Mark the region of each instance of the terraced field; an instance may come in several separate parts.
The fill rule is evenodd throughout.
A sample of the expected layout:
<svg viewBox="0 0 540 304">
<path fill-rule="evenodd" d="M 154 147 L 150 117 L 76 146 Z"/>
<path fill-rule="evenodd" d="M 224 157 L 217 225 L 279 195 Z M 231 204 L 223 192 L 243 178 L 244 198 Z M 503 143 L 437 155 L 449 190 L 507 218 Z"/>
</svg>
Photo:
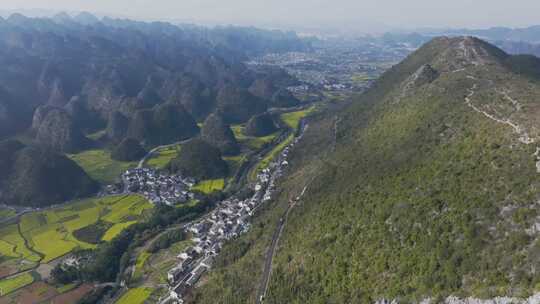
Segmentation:
<svg viewBox="0 0 540 304">
<path fill-rule="evenodd" d="M 75 161 L 80 166 L 94 179 L 103 184 L 108 184 L 112 183 L 125 171 L 130 168 L 138 166 L 136 162 L 124 162 L 113 160 L 109 151 L 100 149 L 98 150 L 90 150 L 75 154 L 68 155 L 68 157 Z"/>
</svg>

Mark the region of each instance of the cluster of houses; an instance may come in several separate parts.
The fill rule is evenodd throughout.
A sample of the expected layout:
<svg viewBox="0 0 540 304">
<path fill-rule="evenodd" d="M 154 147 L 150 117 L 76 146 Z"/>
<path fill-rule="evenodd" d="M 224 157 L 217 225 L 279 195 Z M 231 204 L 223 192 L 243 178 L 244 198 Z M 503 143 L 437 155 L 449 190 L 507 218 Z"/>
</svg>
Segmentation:
<svg viewBox="0 0 540 304">
<path fill-rule="evenodd" d="M 187 202 L 194 198 L 194 194 L 189 190 L 195 185 L 195 180 L 191 178 L 186 178 L 179 175 L 170 175 L 151 168 L 136 168 L 128 170 L 121 175 L 124 192 L 129 193 L 138 193 L 142 195 L 154 204 L 165 204 L 171 206 Z"/>
<path fill-rule="evenodd" d="M 250 225 L 249 220 L 255 210 L 265 202 L 271 200 L 275 189 L 276 180 L 282 175 L 285 167 L 289 165 L 287 159 L 291 147 L 298 142 L 299 136 L 295 141 L 285 148 L 276 160 L 258 174 L 257 181 L 254 186 L 254 193 L 252 197 L 245 200 L 240 200 L 234 197 L 220 202 L 216 209 L 199 221 L 186 225 L 185 230 L 190 233 L 193 246 L 177 255 L 178 262 L 174 268 L 170 269 L 167 276 L 169 282 L 170 294 L 164 299 L 159 303 L 175 303 L 179 304 L 183 303 L 183 295 L 198 282 L 202 275 L 210 269 L 215 258 L 219 253 L 225 241 L 235 238 L 249 229 Z"/>
</svg>

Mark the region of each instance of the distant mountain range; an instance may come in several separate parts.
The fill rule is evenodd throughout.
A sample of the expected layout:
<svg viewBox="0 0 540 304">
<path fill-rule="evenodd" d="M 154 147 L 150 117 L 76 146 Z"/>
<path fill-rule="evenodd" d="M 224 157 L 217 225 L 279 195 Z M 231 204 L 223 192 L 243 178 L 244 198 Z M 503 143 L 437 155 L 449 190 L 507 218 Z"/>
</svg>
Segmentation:
<svg viewBox="0 0 540 304">
<path fill-rule="evenodd" d="M 203 122 L 211 113 L 216 113 L 226 124 L 247 122 L 252 116 L 265 112 L 268 108 L 294 106 L 300 102 L 283 88 L 298 81 L 275 68 L 252 71 L 242 64 L 247 58 L 269 52 L 301 51 L 310 50 L 310 45 L 292 33 L 233 27 L 204 28 L 193 26 L 178 26 L 161 22 L 148 23 L 104 17 L 100 19 L 89 13 L 81 13 L 75 16 L 61 13 L 51 18 L 31 18 L 16 13 L 0 21 L 0 140 L 21 136 L 30 138 L 31 144 L 55 153 L 72 153 L 92 147 L 97 144 L 85 135 L 106 128 L 104 136 L 98 140 L 101 145 L 115 145 L 130 137 L 147 147 L 175 142 L 196 136 L 200 132 L 196 122 Z M 0 183 L 0 201 L 2 192 Z"/>
</svg>

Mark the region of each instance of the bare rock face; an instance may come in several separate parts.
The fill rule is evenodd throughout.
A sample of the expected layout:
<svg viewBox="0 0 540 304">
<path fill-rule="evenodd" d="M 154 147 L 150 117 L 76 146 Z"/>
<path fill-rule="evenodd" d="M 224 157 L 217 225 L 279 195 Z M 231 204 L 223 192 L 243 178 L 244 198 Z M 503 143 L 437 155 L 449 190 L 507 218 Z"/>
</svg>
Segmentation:
<svg viewBox="0 0 540 304">
<path fill-rule="evenodd" d="M 84 148 L 89 145 L 89 141 L 75 125 L 71 116 L 65 109 L 50 106 L 42 106 L 37 109 L 35 113 L 32 126 L 36 136 L 36 141 L 45 147 L 61 152 L 68 153 L 72 153 Z"/>
</svg>

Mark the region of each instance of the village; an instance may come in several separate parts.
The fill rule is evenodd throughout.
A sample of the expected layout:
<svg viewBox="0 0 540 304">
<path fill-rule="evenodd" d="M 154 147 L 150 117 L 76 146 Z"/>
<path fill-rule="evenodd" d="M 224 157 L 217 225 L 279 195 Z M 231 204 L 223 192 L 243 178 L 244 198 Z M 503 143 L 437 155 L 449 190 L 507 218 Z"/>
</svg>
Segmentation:
<svg viewBox="0 0 540 304">
<path fill-rule="evenodd" d="M 184 304 L 183 298 L 188 291 L 193 288 L 204 274 L 211 269 L 214 260 L 225 242 L 235 238 L 249 229 L 250 225 L 249 220 L 257 209 L 264 203 L 271 200 L 276 186 L 277 179 L 282 176 L 284 170 L 289 164 L 287 160 L 290 150 L 298 141 L 301 137 L 297 137 L 294 142 L 284 149 L 276 160 L 258 174 L 257 181 L 254 185 L 254 194 L 246 200 L 240 200 L 234 197 L 225 200 L 219 203 L 217 207 L 204 218 L 196 222 L 186 225 L 184 229 L 191 235 L 193 246 L 177 254 L 178 262 L 175 267 L 169 270 L 167 275 L 170 293 L 159 302 L 162 304 Z"/>
<path fill-rule="evenodd" d="M 142 195 L 153 204 L 164 204 L 169 206 L 173 206 L 187 202 L 195 198 L 195 194 L 190 190 L 196 183 L 195 179 L 176 174 L 168 174 L 163 171 L 159 171 L 153 168 L 142 167 L 130 169 L 124 172 L 121 177 L 122 183 L 120 184 L 107 186 L 100 196 L 105 196 L 126 193 L 137 193 Z"/>
</svg>

